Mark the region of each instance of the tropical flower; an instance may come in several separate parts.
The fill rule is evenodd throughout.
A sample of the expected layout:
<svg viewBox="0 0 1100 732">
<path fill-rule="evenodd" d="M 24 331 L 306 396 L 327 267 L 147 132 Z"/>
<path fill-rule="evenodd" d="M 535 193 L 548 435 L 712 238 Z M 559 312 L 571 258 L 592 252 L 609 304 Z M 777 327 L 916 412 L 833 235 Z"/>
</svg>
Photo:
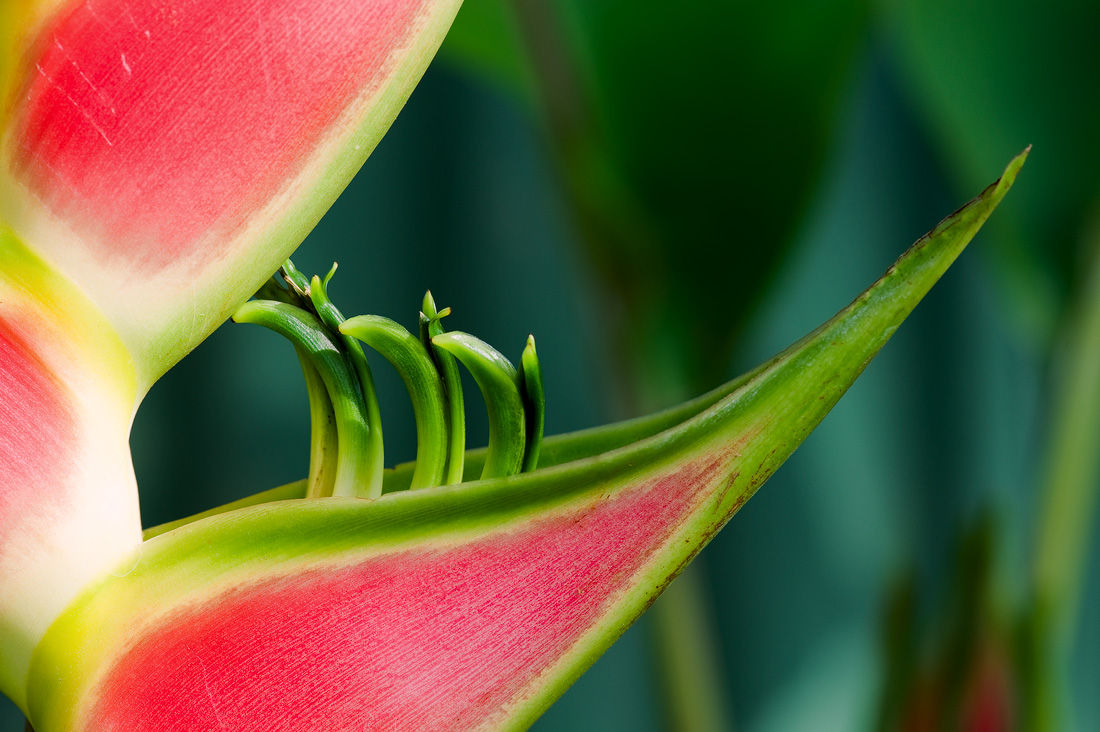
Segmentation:
<svg viewBox="0 0 1100 732">
<path fill-rule="evenodd" d="M 457 11 L 457 0 L 13 0 L 0 14 L 0 539 L 0 688 L 25 711 L 38 732 L 218 730 L 513 729 L 527 725 L 626 628 L 812 429 L 962 248 L 1005 194 L 1022 162 L 916 246 L 850 307 L 774 360 L 712 394 L 663 414 L 599 431 L 548 439 L 533 472 L 366 498 L 296 499 L 296 486 L 142 534 L 127 438 L 134 410 L 152 383 L 238 308 L 290 254 L 361 164 L 408 96 Z"/>
</svg>

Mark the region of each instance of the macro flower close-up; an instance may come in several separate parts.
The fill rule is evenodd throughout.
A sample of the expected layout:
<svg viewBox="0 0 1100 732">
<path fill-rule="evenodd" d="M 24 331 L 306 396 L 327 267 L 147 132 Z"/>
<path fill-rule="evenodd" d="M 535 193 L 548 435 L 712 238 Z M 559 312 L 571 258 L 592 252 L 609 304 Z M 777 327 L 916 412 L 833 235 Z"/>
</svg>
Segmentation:
<svg viewBox="0 0 1100 732">
<path fill-rule="evenodd" d="M 592 707 L 563 723 L 539 718 L 643 616 L 656 627 L 639 696 L 663 708 L 644 715 L 674 732 L 718 732 L 734 725 L 717 665 L 722 625 L 709 600 L 693 561 L 829 413 L 998 208 L 1031 153 L 1025 138 L 982 170 L 987 187 L 933 228 L 934 213 L 905 238 L 883 244 L 885 270 L 781 336 L 792 345 L 745 371 L 752 313 L 786 301 L 798 236 L 829 228 L 810 203 L 827 160 L 844 160 L 833 121 L 866 11 L 819 18 L 821 63 L 794 73 L 779 63 L 790 29 L 765 12 L 749 15 L 776 81 L 746 81 L 745 90 L 788 88 L 790 98 L 761 106 L 806 128 L 788 133 L 760 123 L 760 146 L 746 136 L 728 148 L 709 134 L 728 110 L 714 81 L 733 60 L 701 50 L 714 28 L 690 24 L 698 49 L 646 61 L 648 5 L 623 26 L 610 0 L 592 5 L 402 0 L 5 0 L 0 10 L 0 689 L 34 732 L 449 730 L 617 729 Z M 915 652 L 888 632 L 882 669 L 865 674 L 862 699 L 887 729 L 1009 729 L 1013 719 L 1058 719 L 1062 696 L 1027 674 L 1059 660 L 1059 636 L 1039 610 L 1022 622 L 1023 655 L 1002 625 L 981 621 L 935 652 Z M 242 351 L 223 358 L 223 375 L 244 374 L 235 390 L 263 392 L 263 422 L 295 421 L 298 444 L 235 428 L 251 409 L 217 397 L 217 379 L 193 383 L 197 422 L 162 413 L 158 395 L 226 333 L 279 347 L 286 360 L 255 365 Z M 523 299 L 557 270 L 533 253 L 558 230 L 575 232 L 575 280 L 594 292 L 579 326 L 558 319 L 570 294 L 555 284 L 544 308 Z M 600 368 L 561 366 L 561 344 L 591 336 L 609 365 L 602 392 L 617 401 L 593 425 L 562 417 Z M 986 560 L 995 539 L 965 527 L 952 571 L 977 578 L 959 595 L 972 620 L 996 605 Z M 508 355 L 458 328 L 477 326 L 477 307 L 551 323 Z M 419 314 L 405 323 L 346 307 L 404 277 L 400 257 L 412 262 Z M 361 221 L 332 238 L 344 266 L 317 273 L 294 264 L 331 256 L 317 244 L 343 204 Z M 378 211 L 407 216 L 437 241 L 429 255 L 392 237 Z M 476 172 L 437 208 L 428 192 L 444 158 Z M 915 642 L 912 598 L 887 606 L 888 628 Z M 530 180 L 551 191 L 537 210 L 557 224 L 522 226 Z M 501 243 L 453 233 L 480 215 L 490 230 L 525 232 Z M 487 174 L 491 142 L 525 175 Z M 762 148 L 790 139 L 771 159 L 787 172 L 752 168 Z M 745 557 L 776 584 L 790 583 L 764 554 Z M 485 298 L 468 317 L 451 277 Z M 159 418 L 187 433 L 150 449 L 161 430 Z M 208 432 L 220 446 L 195 454 L 188 445 Z M 667 27 L 668 48 L 684 42 L 679 18 Z M 535 120 L 528 140 L 514 132 L 521 116 Z M 408 101 L 415 128 L 394 123 Z M 455 99 L 482 104 L 473 122 Z M 255 437 L 257 461 L 235 449 Z M 745 167 L 721 173 L 730 153 Z M 506 279 L 514 300 L 494 300 Z M 376 170 L 371 195 L 356 190 Z M 944 672 L 940 655 L 964 664 Z"/>
</svg>

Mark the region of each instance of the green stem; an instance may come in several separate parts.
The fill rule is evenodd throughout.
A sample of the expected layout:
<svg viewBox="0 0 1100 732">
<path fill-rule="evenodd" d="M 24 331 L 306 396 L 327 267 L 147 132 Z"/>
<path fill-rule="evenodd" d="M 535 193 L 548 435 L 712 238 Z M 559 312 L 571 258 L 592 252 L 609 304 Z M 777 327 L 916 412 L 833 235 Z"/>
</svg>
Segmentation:
<svg viewBox="0 0 1100 732">
<path fill-rule="evenodd" d="M 446 473 L 444 479 L 444 484 L 449 485 L 460 483 L 463 478 L 465 463 L 465 422 L 464 399 L 457 361 L 453 355 L 431 343 L 432 338 L 445 332 L 440 320 L 451 311 L 446 307 L 443 312 L 438 311 L 430 291 L 425 294 L 422 307 L 421 332 L 421 340 L 429 350 L 440 374 L 446 399 L 445 408 L 448 424 L 448 452 Z"/>
<path fill-rule="evenodd" d="M 692 562 L 655 602 L 650 611 L 652 641 L 654 645 L 664 715 L 670 732 L 732 732 L 736 726 L 726 691 L 726 675 L 721 655 L 721 631 L 714 614 L 714 603 L 701 562 Z M 687 385 L 677 379 L 667 379 L 660 383 L 651 379 L 648 383 L 648 391 L 676 396 L 687 391 Z M 645 381 L 638 373 L 633 384 L 640 387 Z"/>
<path fill-rule="evenodd" d="M 366 494 L 374 497 L 381 496 L 383 484 L 384 456 L 383 431 L 377 394 L 370 368 L 359 342 L 353 337 L 340 333 L 340 326 L 346 319 L 327 295 L 327 286 L 336 270 L 335 263 L 323 282 L 315 275 L 310 284 L 309 293 L 313 305 L 323 323 L 338 337 L 346 350 L 347 356 L 357 376 L 364 400 L 366 420 L 370 428 L 364 447 L 365 457 L 369 465 Z"/>
<path fill-rule="evenodd" d="M 311 439 L 310 463 L 306 498 L 318 498 L 332 495 L 335 479 L 339 443 L 334 408 L 323 380 L 315 367 L 311 364 L 309 355 L 300 347 L 296 347 L 308 393 L 310 409 Z"/>
<path fill-rule="evenodd" d="M 525 473 L 537 468 L 544 430 L 545 416 L 545 393 L 533 335 L 530 335 L 521 357 L 519 380 L 521 384 L 526 422 L 526 441 L 522 469 Z"/>
<path fill-rule="evenodd" d="M 720 701 L 724 698 L 715 650 L 717 639 L 716 624 L 712 614 L 713 603 L 707 590 L 707 582 L 700 563 L 694 562 L 683 571 L 654 604 L 650 612 L 654 625 L 654 638 L 659 658 L 669 729 L 681 732 L 728 732 L 734 728 L 726 705 Z"/>
</svg>

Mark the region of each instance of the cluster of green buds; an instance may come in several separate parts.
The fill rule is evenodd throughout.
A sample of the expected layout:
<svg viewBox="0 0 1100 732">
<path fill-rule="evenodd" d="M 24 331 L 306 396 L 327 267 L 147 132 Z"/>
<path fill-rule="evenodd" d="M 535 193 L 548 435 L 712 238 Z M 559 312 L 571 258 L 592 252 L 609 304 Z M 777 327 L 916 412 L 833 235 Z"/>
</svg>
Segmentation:
<svg viewBox="0 0 1100 732">
<path fill-rule="evenodd" d="M 455 484 L 471 478 L 502 478 L 536 468 L 544 427 L 545 401 L 543 385 L 533 336 L 528 337 L 518 369 L 499 351 L 470 333 L 445 331 L 442 322 L 452 309 L 438 309 L 429 290 L 423 298 L 417 336 L 392 319 L 368 314 L 346 319 L 328 296 L 328 286 L 336 270 L 335 264 L 325 277 L 306 277 L 288 260 L 251 300 L 236 310 L 233 320 L 264 325 L 292 341 L 302 366 L 309 397 L 312 430 L 310 468 L 305 497 L 346 496 L 376 498 L 386 492 Z M 385 357 L 399 373 L 411 397 L 417 432 L 417 457 L 411 469 L 384 470 L 383 432 L 373 376 L 361 343 Z M 481 392 L 488 412 L 488 447 L 467 464 L 465 412 L 459 362 L 469 371 Z"/>
</svg>

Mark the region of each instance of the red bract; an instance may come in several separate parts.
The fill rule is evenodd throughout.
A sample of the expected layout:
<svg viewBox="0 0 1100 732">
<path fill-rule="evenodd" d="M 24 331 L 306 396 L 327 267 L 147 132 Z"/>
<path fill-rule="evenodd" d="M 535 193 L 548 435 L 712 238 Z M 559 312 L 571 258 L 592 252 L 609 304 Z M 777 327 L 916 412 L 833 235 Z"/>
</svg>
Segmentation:
<svg viewBox="0 0 1100 732">
<path fill-rule="evenodd" d="M 5 120 L 3 194 L 0 211 L 22 240 L 86 291 L 124 337 L 145 387 L 211 331 L 286 258 L 344 186 L 380 138 L 420 76 L 457 9 L 457 0 L 319 0 L 310 3 L 246 0 L 71 0 L 31 4 L 8 75 L 14 93 Z"/>
<path fill-rule="evenodd" d="M 292 486 L 141 536 L 126 439 L 132 412 L 149 385 L 255 291 L 301 239 L 377 141 L 428 61 L 457 7 L 451 0 L 271 0 L 64 0 L 25 7 L 27 23 L 0 25 L 16 52 L 0 79 L 7 91 L 0 163 L 0 399 L 7 420 L 0 433 L 0 582 L 0 687 L 21 705 L 39 732 L 162 732 L 208 730 L 517 729 L 525 727 L 627 627 L 817 424 L 999 203 L 1024 160 L 1015 160 L 1001 180 L 911 249 L 885 277 L 840 314 L 771 362 L 702 399 L 653 418 L 545 441 L 536 470 L 517 476 L 389 493 L 378 499 L 302 498 L 303 486 Z M 401 466 L 388 477 L 395 485 L 412 470 Z"/>
<path fill-rule="evenodd" d="M 50 18 L 37 35 L 33 73 L 27 81 L 14 126 L 14 175 L 85 243 L 84 256 L 130 269 L 132 277 L 148 278 L 185 265 L 201 270 L 231 252 L 231 244 L 279 194 L 292 195 L 323 145 L 340 124 L 356 124 L 363 100 L 382 95 L 397 52 L 409 42 L 426 4 L 423 0 L 390 0 L 357 3 L 284 0 L 191 0 L 169 3 L 135 3 L 128 0 L 98 0 L 76 4 Z"/>
<path fill-rule="evenodd" d="M 49 625 L 85 583 L 131 552 L 142 541 L 136 493 L 126 440 L 137 391 L 130 358 L 116 334 L 84 295 L 24 247 L 0 220 L 0 413 L 4 416 L 0 444 L 0 582 L 0 688 L 20 702 L 32 650 Z"/>
<path fill-rule="evenodd" d="M 0 465 L 20 466 L 0 474 L 0 584 L 0 687 L 23 706 L 30 653 L 52 621 L 85 584 L 140 546 L 141 539 L 137 497 L 126 441 L 133 410 L 151 383 L 228 317 L 295 248 L 374 147 L 419 78 L 457 10 L 458 0 L 316 0 L 307 3 L 194 0 L 11 0 L 0 13 L 0 332 L 4 339 L 0 393 L 8 419 L 0 449 Z"/>
<path fill-rule="evenodd" d="M 34 501 L 32 486 L 40 479 L 67 487 L 65 478 L 71 468 L 72 456 L 68 448 L 75 447 L 77 434 L 70 408 L 72 397 L 9 323 L 0 321 L 0 394 L 22 396 L 19 400 L 6 400 L 0 404 L 0 422 L 9 426 L 4 435 L 7 449 L 0 456 L 0 473 L 8 477 L 13 486 L 25 486 L 27 490 L 10 490 L 0 495 L 0 516 L 15 516 L 26 512 Z M 6 531 L 11 528 L 0 523 L 0 544 L 7 544 L 11 540 Z M 64 502 L 67 496 L 63 494 L 54 497 L 55 501 Z"/>
<path fill-rule="evenodd" d="M 455 730 L 505 726 L 520 713 L 529 721 L 545 702 L 546 689 L 581 645 L 604 646 L 593 638 L 651 566 L 660 563 L 688 517 L 726 475 L 721 455 L 710 464 L 679 466 L 673 474 L 633 481 L 614 496 L 587 495 L 545 506 L 537 515 L 487 520 L 462 532 L 438 529 L 412 545 L 387 541 L 392 526 L 370 528 L 370 512 L 357 501 L 334 501 L 323 521 L 299 528 L 302 535 L 337 530 L 358 534 L 359 546 L 290 572 L 265 572 L 175 608 L 169 617 L 139 626 L 144 634 L 101 682 L 102 693 L 81 729 L 156 730 L 300 730 L 324 719 L 326 729 L 410 729 Z M 655 598 L 671 570 L 664 568 L 643 584 L 643 602 Z M 300 517 L 283 514 L 264 518 L 297 529 Z M 405 529 L 415 531 L 415 522 L 405 518 Z M 274 545 L 295 553 L 288 541 Z"/>
</svg>

